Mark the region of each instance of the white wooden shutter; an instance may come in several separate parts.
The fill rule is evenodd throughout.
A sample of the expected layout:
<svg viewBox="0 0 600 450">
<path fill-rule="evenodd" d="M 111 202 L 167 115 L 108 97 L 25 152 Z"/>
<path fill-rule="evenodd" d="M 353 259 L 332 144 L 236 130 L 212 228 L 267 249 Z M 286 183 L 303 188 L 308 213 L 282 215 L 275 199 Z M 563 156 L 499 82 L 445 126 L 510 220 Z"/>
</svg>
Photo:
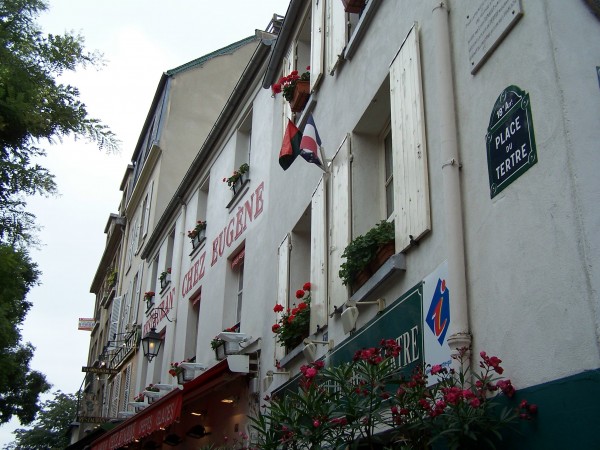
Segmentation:
<svg viewBox="0 0 600 450">
<path fill-rule="evenodd" d="M 295 69 L 296 51 L 296 43 L 294 42 L 290 47 L 287 55 L 283 60 L 283 76 L 287 76 Z M 291 106 L 289 102 L 284 99 L 283 92 L 277 95 L 280 96 L 283 103 L 283 119 L 282 136 L 284 135 L 288 124 L 288 120 L 291 120 L 292 116 Z"/>
<path fill-rule="evenodd" d="M 130 364 L 126 367 L 125 374 L 124 389 L 123 393 L 122 410 L 125 411 L 127 410 L 130 396 L 131 374 L 132 365 Z"/>
<path fill-rule="evenodd" d="M 425 127 L 420 64 L 420 57 L 417 27 L 415 25 L 410 32 L 390 67 L 391 115 L 394 176 L 394 212 L 396 228 L 396 251 L 404 251 L 410 244 L 409 234 L 416 240 L 431 229 Z"/>
<path fill-rule="evenodd" d="M 145 216 L 145 218 L 143 226 L 143 235 L 146 235 L 149 229 L 150 218 L 151 206 L 153 191 L 153 183 L 154 185 L 153 181 L 150 185 L 150 188 L 147 197 Z"/>
<path fill-rule="evenodd" d="M 286 310 L 289 306 L 289 278 L 290 256 L 290 236 L 288 233 L 278 248 L 278 269 L 277 292 L 277 303 L 281 304 Z M 275 348 L 275 359 L 278 361 L 285 356 L 285 348 L 277 342 Z"/>
<path fill-rule="evenodd" d="M 311 206 L 311 271 L 310 280 L 312 284 L 311 293 L 311 310 L 310 331 L 311 335 L 317 331 L 317 326 L 322 327 L 327 324 L 328 307 L 327 306 L 327 240 L 326 207 L 325 177 L 322 177 L 312 197 Z"/>
<path fill-rule="evenodd" d="M 111 341 L 115 340 L 115 336 L 119 331 L 119 327 L 121 308 L 121 304 L 122 296 L 117 296 L 113 298 L 112 305 L 110 321 L 109 333 L 108 340 Z M 116 346 L 114 342 L 111 342 L 110 348 Z"/>
<path fill-rule="evenodd" d="M 137 322 L 140 303 L 142 302 L 141 292 L 141 288 L 143 276 L 143 271 L 144 265 L 142 262 L 139 267 L 137 281 L 135 288 L 135 294 L 132 301 L 133 313 L 130 318 L 130 322 L 129 323 L 133 325 Z"/>
<path fill-rule="evenodd" d="M 128 292 L 123 293 L 122 297 L 121 316 L 118 329 L 119 329 L 118 333 L 122 333 L 126 332 L 127 326 L 129 324 L 129 320 L 131 307 L 131 281 L 130 283 L 130 288 Z M 119 340 L 125 337 L 124 334 L 116 337 Z"/>
<path fill-rule="evenodd" d="M 109 399 L 108 395 L 111 391 L 112 387 L 112 383 L 109 383 L 111 384 L 105 382 L 103 387 L 102 390 L 102 416 L 104 417 L 108 417 L 109 409 Z"/>
<path fill-rule="evenodd" d="M 334 73 L 338 64 L 343 56 L 344 49 L 347 41 L 347 16 L 341 1 L 332 0 L 328 2 L 327 23 L 327 69 L 330 74 Z"/>
<path fill-rule="evenodd" d="M 350 139 L 347 135 L 331 162 L 331 207 L 328 211 L 329 215 L 330 244 L 329 251 L 329 265 L 330 269 L 329 280 L 329 313 L 333 312 L 333 308 L 344 304 L 348 298 L 348 290 L 343 284 L 338 273 L 343 260 L 341 256 L 350 240 L 351 234 L 350 214 L 351 202 L 350 152 Z"/>
<path fill-rule="evenodd" d="M 112 387 L 111 399 L 110 408 L 110 412 L 109 417 L 116 417 L 118 412 L 119 401 L 121 381 L 121 371 L 115 375 L 113 380 Z"/>
<path fill-rule="evenodd" d="M 310 86 L 311 92 L 322 78 L 323 72 L 323 52 L 325 37 L 325 8 L 324 6 L 325 0 L 313 0 L 312 7 L 312 15 L 311 24 L 312 28 L 311 39 L 311 58 L 310 69 L 311 75 Z"/>
</svg>

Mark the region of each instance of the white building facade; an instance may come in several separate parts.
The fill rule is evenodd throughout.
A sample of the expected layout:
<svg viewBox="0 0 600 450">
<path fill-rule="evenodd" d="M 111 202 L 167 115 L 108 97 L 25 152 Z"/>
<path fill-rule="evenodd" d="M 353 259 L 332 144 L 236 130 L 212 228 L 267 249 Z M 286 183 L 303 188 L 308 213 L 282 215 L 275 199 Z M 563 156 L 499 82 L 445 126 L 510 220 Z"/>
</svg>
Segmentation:
<svg viewBox="0 0 600 450">
<path fill-rule="evenodd" d="M 592 448 L 598 441 L 592 430 L 599 417 L 593 401 L 599 391 L 599 213 L 595 205 L 600 189 L 594 175 L 600 164 L 597 151 L 600 84 L 599 62 L 600 23 L 586 2 L 528 1 L 406 2 L 369 0 L 357 13 L 347 13 L 341 0 L 291 1 L 277 38 L 266 33 L 184 176 L 171 182 L 177 184 L 138 253 L 147 274 L 141 291 L 156 291 L 154 302 L 137 317 L 142 337 L 153 331 L 161 335 L 161 349 L 151 362 L 139 352 L 137 387 L 167 384 L 159 400 L 96 441 L 93 449 L 165 443 L 185 448 L 225 444 L 241 432 L 251 434 L 247 416 L 259 413 L 260 399 L 291 384 L 308 354 L 305 341 L 290 349 L 278 344 L 271 328 L 278 319 L 273 306 L 294 307 L 296 290 L 311 282 L 309 340 L 316 341 L 314 356 L 334 365 L 347 359 L 354 351 L 387 337 L 403 345 L 401 360 L 407 371 L 421 364 L 447 363 L 459 347 L 470 347 L 473 356 L 482 351 L 498 355 L 517 390 L 540 407 L 538 421 L 518 438 L 505 440 L 506 448 Z M 345 247 L 382 221 L 394 223 L 395 253 L 359 287 L 349 288 L 339 277 Z M 322 141 L 323 170 L 299 157 L 284 171 L 278 160 L 290 121 L 302 132 L 312 116 Z M 270 88 L 282 76 L 310 67 L 310 98 L 298 112 Z M 216 337 L 235 340 L 229 355 L 219 355 L 211 345 Z M 235 189 L 223 181 L 246 163 L 250 168 Z M 181 362 L 189 362 L 179 388 L 168 370 Z M 205 239 L 193 244 L 187 233 L 206 220 Z M 162 286 L 158 275 L 170 271 Z M 154 425 L 140 432 L 145 421 Z M 564 422 L 565 414 L 578 419 Z"/>
</svg>

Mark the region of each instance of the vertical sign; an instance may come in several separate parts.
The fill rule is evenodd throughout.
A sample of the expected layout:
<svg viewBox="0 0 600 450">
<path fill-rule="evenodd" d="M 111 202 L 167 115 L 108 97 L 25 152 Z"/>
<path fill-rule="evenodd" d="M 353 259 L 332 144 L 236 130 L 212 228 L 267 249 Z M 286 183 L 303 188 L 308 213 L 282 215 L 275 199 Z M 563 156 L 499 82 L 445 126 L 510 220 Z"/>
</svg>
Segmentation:
<svg viewBox="0 0 600 450">
<path fill-rule="evenodd" d="M 429 375 L 430 369 L 428 366 L 439 365 L 449 368 L 451 364 L 450 350 L 447 341 L 451 320 L 450 313 L 450 304 L 452 292 L 448 282 L 448 263 L 445 261 L 423 280 L 423 343 L 426 368 L 426 374 Z M 436 381 L 435 377 L 429 379 L 430 384 Z"/>
<path fill-rule="evenodd" d="M 485 136 L 491 199 L 500 192 L 537 162 L 537 156 L 529 95 L 518 87 L 513 85 L 504 89 L 496 101 L 491 115 L 487 132 Z"/>
</svg>

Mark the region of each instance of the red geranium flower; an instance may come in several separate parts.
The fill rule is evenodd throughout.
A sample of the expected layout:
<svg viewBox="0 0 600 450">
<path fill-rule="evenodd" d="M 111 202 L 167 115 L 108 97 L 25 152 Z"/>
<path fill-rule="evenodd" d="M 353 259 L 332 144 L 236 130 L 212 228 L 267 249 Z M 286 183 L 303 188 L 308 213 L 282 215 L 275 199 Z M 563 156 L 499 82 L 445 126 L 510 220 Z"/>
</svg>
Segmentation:
<svg viewBox="0 0 600 450">
<path fill-rule="evenodd" d="M 306 282 L 303 286 L 303 290 L 308 291 L 312 290 L 311 289 L 311 284 L 310 282 Z"/>
<path fill-rule="evenodd" d="M 276 304 L 273 309 L 273 311 L 277 313 L 283 311 L 284 309 L 283 305 L 279 304 Z"/>
<path fill-rule="evenodd" d="M 303 290 L 297 290 L 295 295 L 297 296 L 295 297 L 299 299 L 304 297 L 305 293 L 305 291 Z"/>
</svg>

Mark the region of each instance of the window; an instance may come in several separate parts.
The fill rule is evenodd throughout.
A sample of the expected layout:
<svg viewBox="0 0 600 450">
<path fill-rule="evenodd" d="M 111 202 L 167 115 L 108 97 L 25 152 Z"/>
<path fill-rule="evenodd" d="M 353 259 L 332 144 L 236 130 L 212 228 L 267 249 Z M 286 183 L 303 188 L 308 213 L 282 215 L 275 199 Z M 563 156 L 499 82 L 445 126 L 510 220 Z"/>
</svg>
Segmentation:
<svg viewBox="0 0 600 450">
<path fill-rule="evenodd" d="M 246 115 L 238 129 L 236 135 L 235 167 L 237 168 L 244 163 L 249 163 L 250 161 L 252 129 L 252 109 Z"/>
<path fill-rule="evenodd" d="M 223 328 L 229 328 L 236 327 L 240 330 L 242 321 L 243 307 L 244 273 L 245 247 L 242 246 L 240 250 L 235 253 L 230 259 L 230 269 L 227 276 L 226 301 L 224 305 Z"/>
<path fill-rule="evenodd" d="M 243 260 L 237 268 L 237 300 L 236 313 L 236 317 L 235 324 L 241 324 L 242 314 L 243 297 L 244 275 L 244 265 Z"/>
<path fill-rule="evenodd" d="M 192 357 L 196 354 L 196 350 L 198 334 L 198 329 L 201 299 L 201 290 L 195 294 L 191 296 L 188 305 L 187 323 L 185 339 L 185 350 L 184 348 L 186 358 Z"/>
</svg>

